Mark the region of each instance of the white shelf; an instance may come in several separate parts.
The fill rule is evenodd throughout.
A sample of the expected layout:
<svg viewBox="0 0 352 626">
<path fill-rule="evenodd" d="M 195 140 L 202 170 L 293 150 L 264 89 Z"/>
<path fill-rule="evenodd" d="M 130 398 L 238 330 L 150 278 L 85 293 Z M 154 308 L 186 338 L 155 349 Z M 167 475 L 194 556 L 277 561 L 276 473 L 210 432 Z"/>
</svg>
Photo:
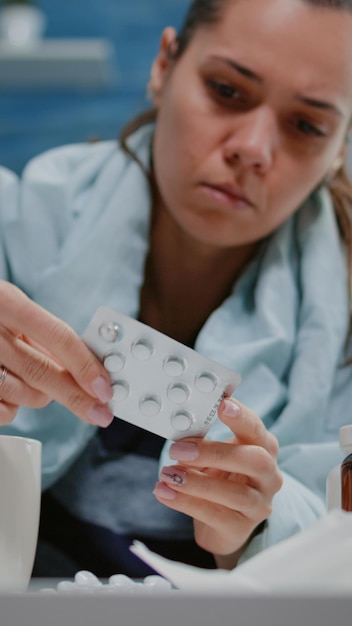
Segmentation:
<svg viewBox="0 0 352 626">
<path fill-rule="evenodd" d="M 116 72 L 114 68 L 114 60 L 115 52 L 113 44 L 108 39 L 43 39 L 29 46 L 18 46 L 9 44 L 4 41 L 0 41 L 0 90 L 11 88 L 27 89 L 40 87 L 71 88 L 79 89 L 84 88 L 97 88 L 110 85 L 116 81 Z"/>
<path fill-rule="evenodd" d="M 172 591 L 157 595 L 152 594 L 108 595 L 90 594 L 72 595 L 61 593 L 56 595 L 28 593 L 0 594 L 0 626 L 112 626 L 145 626 L 149 625 L 166 626 L 213 626 L 217 624 L 224 626 L 332 626 L 345 626 L 351 623 L 352 599 L 350 595 L 337 595 L 322 593 L 314 595 L 262 595 L 248 594 L 241 597 L 235 590 L 233 594 L 194 593 L 177 591 Z"/>
</svg>

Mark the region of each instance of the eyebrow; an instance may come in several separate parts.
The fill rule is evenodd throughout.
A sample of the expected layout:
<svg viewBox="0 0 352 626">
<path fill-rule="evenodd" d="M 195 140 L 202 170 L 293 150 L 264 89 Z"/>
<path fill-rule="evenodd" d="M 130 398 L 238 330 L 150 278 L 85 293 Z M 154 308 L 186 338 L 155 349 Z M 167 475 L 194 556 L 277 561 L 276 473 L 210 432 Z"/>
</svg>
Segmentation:
<svg viewBox="0 0 352 626">
<path fill-rule="evenodd" d="M 330 111 L 334 113 L 340 117 L 344 117 L 342 111 L 335 105 L 329 102 L 325 101 L 318 100 L 301 96 L 296 96 L 296 99 L 301 102 L 310 106 L 323 110 Z"/>
<path fill-rule="evenodd" d="M 263 84 L 264 80 L 257 74 L 250 69 L 237 62 L 232 59 L 215 55 L 212 55 L 211 59 L 212 58 L 221 62 L 229 66 L 237 71 L 237 72 L 259 84 Z M 335 105 L 327 101 L 296 95 L 295 99 L 309 106 L 323 110 L 330 111 L 340 117 L 344 117 L 342 111 Z"/>
<path fill-rule="evenodd" d="M 241 74 L 247 77 L 256 82 L 261 84 L 264 82 L 262 78 L 256 74 L 250 69 L 235 61 L 226 57 L 216 56 L 218 55 L 212 55 L 211 58 L 219 61 L 229 66 L 234 69 Z"/>
</svg>

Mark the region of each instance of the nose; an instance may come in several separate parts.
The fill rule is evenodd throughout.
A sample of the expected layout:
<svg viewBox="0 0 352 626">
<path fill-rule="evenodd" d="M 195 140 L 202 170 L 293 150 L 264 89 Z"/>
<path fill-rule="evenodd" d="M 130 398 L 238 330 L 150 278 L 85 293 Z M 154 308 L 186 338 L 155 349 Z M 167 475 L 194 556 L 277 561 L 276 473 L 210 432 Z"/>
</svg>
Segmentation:
<svg viewBox="0 0 352 626">
<path fill-rule="evenodd" d="M 277 123 L 272 112 L 267 107 L 263 107 L 247 112 L 236 119 L 233 129 L 224 144 L 224 157 L 226 161 L 247 168 L 253 169 L 259 174 L 265 174 L 270 170 L 279 138 Z"/>
</svg>

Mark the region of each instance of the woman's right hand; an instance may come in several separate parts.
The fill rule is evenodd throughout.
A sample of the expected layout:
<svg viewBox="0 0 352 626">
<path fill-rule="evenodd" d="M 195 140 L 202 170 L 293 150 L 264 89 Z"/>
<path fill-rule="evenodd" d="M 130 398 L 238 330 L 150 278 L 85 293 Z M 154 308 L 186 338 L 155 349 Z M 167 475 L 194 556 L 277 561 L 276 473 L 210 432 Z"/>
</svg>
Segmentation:
<svg viewBox="0 0 352 626">
<path fill-rule="evenodd" d="M 20 289 L 5 281 L 0 282 L 0 426 L 13 420 L 20 405 L 41 408 L 55 400 L 62 404 L 84 421 L 100 426 L 108 426 L 114 417 L 106 403 L 112 398 L 112 391 L 108 374 L 102 365 L 84 343 L 68 325 L 29 299 Z"/>
</svg>

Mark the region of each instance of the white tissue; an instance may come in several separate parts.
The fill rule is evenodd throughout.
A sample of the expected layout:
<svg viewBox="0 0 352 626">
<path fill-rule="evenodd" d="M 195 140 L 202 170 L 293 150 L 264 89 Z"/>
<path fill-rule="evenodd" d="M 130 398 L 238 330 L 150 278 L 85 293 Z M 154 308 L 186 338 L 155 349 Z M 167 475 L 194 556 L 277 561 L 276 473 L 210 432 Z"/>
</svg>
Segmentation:
<svg viewBox="0 0 352 626">
<path fill-rule="evenodd" d="M 237 593 L 250 592 L 268 593 L 275 591 L 308 593 L 312 591 L 316 592 L 333 591 L 352 591 L 352 514 L 335 509 L 307 529 L 253 557 L 232 571 L 218 570 L 205 570 L 171 561 L 152 552 L 140 542 L 136 542 L 130 547 L 131 551 L 179 589 L 193 591 L 213 591 Z"/>
</svg>

